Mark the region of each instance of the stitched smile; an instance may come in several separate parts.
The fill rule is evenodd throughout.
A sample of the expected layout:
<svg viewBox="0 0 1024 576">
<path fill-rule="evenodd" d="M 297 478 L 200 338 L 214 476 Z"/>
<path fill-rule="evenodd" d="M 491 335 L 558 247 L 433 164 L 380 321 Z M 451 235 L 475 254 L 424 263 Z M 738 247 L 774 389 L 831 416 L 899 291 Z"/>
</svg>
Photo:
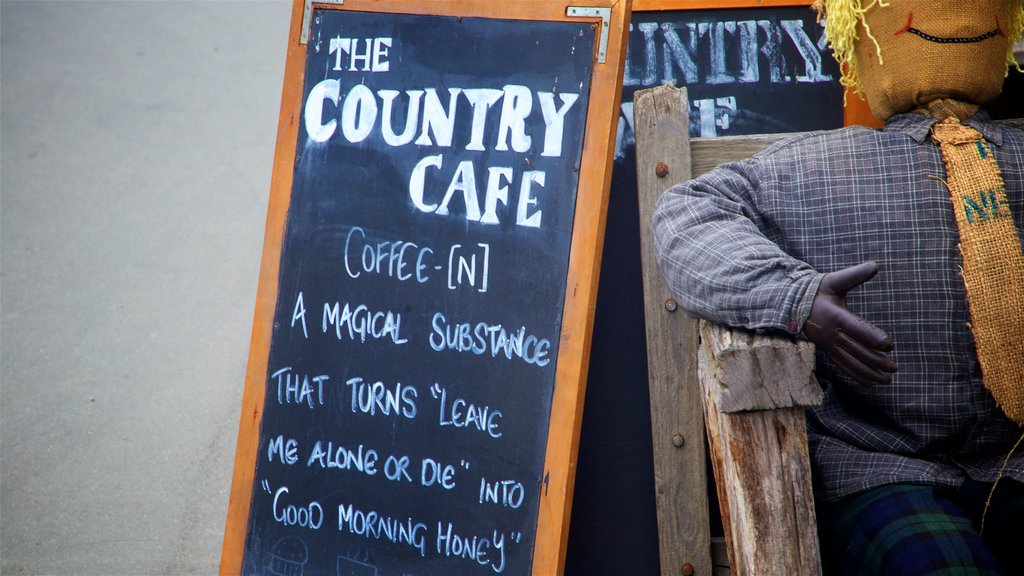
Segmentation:
<svg viewBox="0 0 1024 576">
<path fill-rule="evenodd" d="M 953 37 L 947 38 L 930 35 L 912 26 L 913 13 L 908 13 L 908 18 L 906 26 L 895 33 L 898 36 L 908 32 L 931 42 L 942 43 L 974 43 L 981 42 L 990 38 L 1003 35 L 997 17 L 996 28 L 990 31 L 974 37 Z"/>
</svg>

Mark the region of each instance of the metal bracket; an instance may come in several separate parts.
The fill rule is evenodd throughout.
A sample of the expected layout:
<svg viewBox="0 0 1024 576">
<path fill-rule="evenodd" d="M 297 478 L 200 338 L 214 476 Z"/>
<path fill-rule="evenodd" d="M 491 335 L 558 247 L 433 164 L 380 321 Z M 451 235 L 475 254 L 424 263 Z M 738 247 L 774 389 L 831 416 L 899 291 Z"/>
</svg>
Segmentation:
<svg viewBox="0 0 1024 576">
<path fill-rule="evenodd" d="M 567 17 L 590 18 L 600 17 L 602 21 L 598 51 L 598 63 L 605 63 L 607 50 L 611 12 L 611 8 L 569 6 L 566 11 Z"/>
<path fill-rule="evenodd" d="M 310 28 L 310 24 L 312 13 L 312 3 L 323 4 L 327 4 L 340 5 L 344 4 L 344 0 L 305 0 L 304 5 L 303 16 L 300 40 L 300 44 L 304 45 L 308 43 Z"/>
</svg>

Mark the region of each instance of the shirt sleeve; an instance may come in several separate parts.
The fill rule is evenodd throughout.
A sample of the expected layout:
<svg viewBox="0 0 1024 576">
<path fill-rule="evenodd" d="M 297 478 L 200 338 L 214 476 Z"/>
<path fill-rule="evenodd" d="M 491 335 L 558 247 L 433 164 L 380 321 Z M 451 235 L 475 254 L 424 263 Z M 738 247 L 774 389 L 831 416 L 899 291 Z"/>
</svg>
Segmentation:
<svg viewBox="0 0 1024 576">
<path fill-rule="evenodd" d="M 762 159 L 757 156 L 742 162 L 726 164 L 703 176 L 667 190 L 659 200 L 653 218 L 656 257 L 669 287 L 683 308 L 696 316 L 731 326 L 752 329 L 773 329 L 798 334 L 810 313 L 811 305 L 823 275 L 807 264 L 790 256 L 772 238 L 784 237 L 757 208 L 760 182 L 759 171 L 764 169 Z"/>
</svg>

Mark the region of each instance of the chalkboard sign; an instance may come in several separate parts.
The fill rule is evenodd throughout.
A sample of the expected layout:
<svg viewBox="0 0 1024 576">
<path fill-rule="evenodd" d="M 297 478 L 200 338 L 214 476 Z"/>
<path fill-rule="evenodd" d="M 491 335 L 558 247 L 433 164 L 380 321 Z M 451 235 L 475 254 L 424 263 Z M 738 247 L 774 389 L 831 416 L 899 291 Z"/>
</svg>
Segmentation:
<svg viewBox="0 0 1024 576">
<path fill-rule="evenodd" d="M 527 574 L 533 570 L 556 571 L 562 559 L 584 376 L 613 136 L 615 87 L 624 47 L 624 13 L 596 2 L 570 7 L 530 1 L 503 15 L 500 8 L 468 8 L 466 1 L 380 8 L 376 3 L 346 1 L 343 7 L 295 5 L 292 39 L 305 35 L 309 43 L 290 47 L 271 205 L 222 565 L 222 573 L 302 575 Z"/>
<path fill-rule="evenodd" d="M 625 70 L 621 134 L 617 146 L 617 157 L 622 158 L 624 147 L 632 145 L 632 100 L 634 91 L 671 82 L 687 87 L 691 103 L 691 138 L 805 131 L 843 127 L 843 90 L 839 83 L 840 71 L 827 45 L 823 27 L 810 6 L 796 6 L 633 12 Z"/>
</svg>

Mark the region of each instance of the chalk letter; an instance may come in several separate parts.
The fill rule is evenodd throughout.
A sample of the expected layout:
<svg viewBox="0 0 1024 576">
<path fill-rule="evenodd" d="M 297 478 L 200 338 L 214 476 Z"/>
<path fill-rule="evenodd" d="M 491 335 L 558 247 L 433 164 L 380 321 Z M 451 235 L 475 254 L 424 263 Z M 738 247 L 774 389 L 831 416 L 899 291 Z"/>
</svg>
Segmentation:
<svg viewBox="0 0 1024 576">
<path fill-rule="evenodd" d="M 532 110 L 532 93 L 528 87 L 517 85 L 505 85 L 504 90 L 505 95 L 499 123 L 498 138 L 495 150 L 506 152 L 509 148 L 508 137 L 511 133 L 511 147 L 517 152 L 526 152 L 530 147 L 532 140 L 525 132 L 525 120 Z"/>
<path fill-rule="evenodd" d="M 392 45 L 392 38 L 385 37 L 374 39 L 372 72 L 385 72 L 389 71 L 389 62 L 385 59 L 388 55 L 388 50 Z"/>
<path fill-rule="evenodd" d="M 422 90 L 406 90 L 409 100 L 408 109 L 406 113 L 406 121 L 404 131 L 399 135 L 394 132 L 392 124 L 393 107 L 395 99 L 400 93 L 394 90 L 379 90 L 378 94 L 383 101 L 382 122 L 382 135 L 385 142 L 391 146 L 400 146 L 410 143 L 415 135 L 416 125 L 419 117 L 420 101 L 424 93 Z"/>
<path fill-rule="evenodd" d="M 758 25 L 765 33 L 765 44 L 761 47 L 760 51 L 766 58 L 768 63 L 771 83 L 780 83 L 784 81 L 784 76 L 786 65 L 782 52 L 782 35 L 780 29 L 771 22 L 767 20 L 758 20 Z"/>
<path fill-rule="evenodd" d="M 657 54 L 657 50 L 654 37 L 654 33 L 659 27 L 657 23 L 651 22 L 646 23 L 641 23 L 637 26 L 642 33 L 644 38 L 644 75 L 641 81 L 641 85 L 646 86 L 652 86 L 657 84 L 657 72 L 656 68 Z"/>
<path fill-rule="evenodd" d="M 621 104 L 620 119 L 618 123 L 616 140 L 615 155 L 616 160 L 624 158 L 626 146 L 635 146 L 635 138 L 633 125 L 634 121 L 633 112 L 634 102 L 624 102 Z"/>
<path fill-rule="evenodd" d="M 474 166 L 472 160 L 463 160 L 459 165 L 440 206 L 435 213 L 439 215 L 449 215 L 448 205 L 456 189 L 462 192 L 466 209 L 466 220 L 479 221 L 481 217 L 477 197 L 477 188 L 475 182 Z"/>
<path fill-rule="evenodd" d="M 485 210 L 480 222 L 484 224 L 498 224 L 499 220 L 496 214 L 496 209 L 498 201 L 507 206 L 508 198 L 508 183 L 512 182 L 513 170 L 509 167 L 490 167 L 485 197 Z M 501 183 L 504 178 L 505 184 Z"/>
<path fill-rule="evenodd" d="M 319 143 L 327 141 L 333 134 L 336 128 L 337 120 L 332 118 L 327 124 L 322 123 L 323 115 L 323 100 L 330 100 L 337 108 L 340 92 L 340 82 L 336 79 L 328 79 L 316 84 L 311 90 L 306 102 L 304 114 L 304 119 L 307 133 L 312 140 Z"/>
<path fill-rule="evenodd" d="M 360 84 L 353 87 L 346 96 L 342 111 L 342 131 L 346 139 L 353 143 L 360 142 L 370 134 L 375 124 L 378 109 L 373 93 L 364 85 Z"/>
<path fill-rule="evenodd" d="M 424 188 L 426 167 L 433 166 L 439 169 L 442 167 L 442 155 L 438 155 L 428 156 L 420 160 L 411 172 L 409 190 L 411 200 L 416 208 L 424 212 L 432 212 L 437 209 L 437 204 L 424 204 Z"/>
<path fill-rule="evenodd" d="M 523 178 L 520 190 L 517 213 L 517 225 L 539 228 L 541 223 L 542 211 L 538 210 L 532 214 L 527 214 L 529 208 L 537 203 L 537 199 L 531 195 L 531 191 L 532 183 L 535 182 L 543 187 L 545 183 L 545 172 L 541 171 L 528 171 L 523 173 Z"/>
<path fill-rule="evenodd" d="M 554 101 L 554 94 L 549 92 L 540 92 L 538 95 L 545 123 L 547 127 L 545 132 L 544 145 L 542 156 L 560 157 L 562 149 L 562 139 L 564 127 L 564 117 L 567 112 L 577 100 L 579 95 L 575 93 L 563 93 L 559 94 L 563 104 L 557 110 Z"/>
<path fill-rule="evenodd" d="M 294 308 L 291 323 L 291 327 L 294 328 L 294 325 L 297 319 L 301 319 L 304 337 L 308 339 L 308 335 L 305 318 L 306 312 L 303 301 L 303 294 L 300 290 L 298 294 L 297 300 Z"/>
<path fill-rule="evenodd" d="M 462 92 L 473 107 L 473 112 L 471 134 L 470 140 L 465 150 L 484 151 L 483 140 L 487 112 L 501 97 L 504 93 L 503 91 L 494 89 L 467 89 Z"/>
<path fill-rule="evenodd" d="M 673 61 L 680 69 L 683 77 L 682 84 L 699 83 L 698 68 L 695 59 L 697 55 L 697 41 L 698 37 L 695 23 L 687 23 L 688 32 L 686 45 L 682 42 L 673 23 L 665 22 L 661 26 L 665 42 L 663 49 L 664 72 L 663 81 L 676 81 L 673 71 Z"/>
<path fill-rule="evenodd" d="M 703 32 L 706 26 L 710 33 L 710 70 L 706 80 L 708 84 L 719 84 L 732 83 L 736 81 L 735 77 L 727 72 L 726 51 L 726 33 L 735 34 L 735 22 L 719 22 L 712 24 L 700 23 L 699 28 Z"/>
<path fill-rule="evenodd" d="M 461 88 L 448 88 L 450 94 L 447 113 L 445 111 L 438 97 L 436 89 L 427 87 L 421 134 L 415 143 L 419 145 L 428 146 L 433 143 L 428 135 L 428 130 L 433 133 L 435 146 L 444 147 L 451 147 L 455 118 L 455 113 L 458 100 L 457 96 L 461 92 Z"/>
<path fill-rule="evenodd" d="M 824 75 L 821 70 L 822 60 L 820 52 L 804 31 L 802 20 L 782 20 L 780 24 L 794 43 L 805 63 L 806 75 L 797 75 L 797 82 L 823 82 L 832 80 L 831 75 Z"/>
<path fill-rule="evenodd" d="M 365 53 L 358 53 L 358 47 L 361 40 L 357 38 L 352 39 L 350 57 L 350 61 L 349 70 L 357 70 L 357 62 L 362 61 L 364 64 L 361 71 L 371 71 L 371 59 L 372 39 L 365 39 L 366 45 L 366 49 Z"/>
<path fill-rule="evenodd" d="M 758 53 L 758 43 L 757 22 L 752 20 L 736 22 L 736 24 L 739 29 L 740 45 L 740 74 L 738 80 L 743 83 L 752 82 L 757 82 L 759 78 Z"/>
</svg>

